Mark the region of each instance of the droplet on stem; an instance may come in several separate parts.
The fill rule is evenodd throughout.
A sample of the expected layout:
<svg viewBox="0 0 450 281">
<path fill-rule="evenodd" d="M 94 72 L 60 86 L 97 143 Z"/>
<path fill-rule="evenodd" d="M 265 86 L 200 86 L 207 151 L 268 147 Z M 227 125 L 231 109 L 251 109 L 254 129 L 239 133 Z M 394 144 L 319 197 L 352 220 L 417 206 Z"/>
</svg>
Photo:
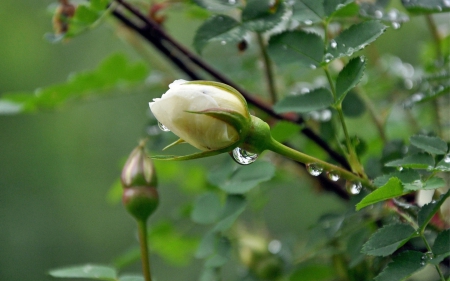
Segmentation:
<svg viewBox="0 0 450 281">
<path fill-rule="evenodd" d="M 338 172 L 333 171 L 329 171 L 328 173 L 327 171 L 327 176 L 330 180 L 335 182 L 339 180 L 340 176 Z"/>
<path fill-rule="evenodd" d="M 247 151 L 238 147 L 236 147 L 232 152 L 231 154 L 233 159 L 239 164 L 243 165 L 247 165 L 253 163 L 258 157 L 258 155 Z"/>
<path fill-rule="evenodd" d="M 162 131 L 166 132 L 170 131 L 167 127 L 160 122 L 158 120 L 158 126 Z"/>
<path fill-rule="evenodd" d="M 316 163 L 308 163 L 310 164 L 306 164 L 306 168 L 309 174 L 311 174 L 313 176 L 319 176 L 323 171 L 323 167 Z"/>
<path fill-rule="evenodd" d="M 350 194 L 355 195 L 359 194 L 362 189 L 362 184 L 359 182 L 355 182 L 347 181 L 346 185 L 346 189 Z"/>
</svg>

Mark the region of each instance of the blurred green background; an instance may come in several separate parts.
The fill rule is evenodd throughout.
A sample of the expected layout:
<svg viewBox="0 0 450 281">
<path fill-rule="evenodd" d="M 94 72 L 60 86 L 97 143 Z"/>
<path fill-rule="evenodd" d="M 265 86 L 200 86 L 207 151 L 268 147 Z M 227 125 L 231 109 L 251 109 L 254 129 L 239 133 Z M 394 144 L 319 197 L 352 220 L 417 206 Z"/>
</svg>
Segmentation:
<svg viewBox="0 0 450 281">
<path fill-rule="evenodd" d="M 0 280 L 53 280 L 45 274 L 49 269 L 72 264 L 94 263 L 107 264 L 130 247 L 137 244 L 134 222 L 119 204 L 113 205 L 107 202 L 106 195 L 110 187 L 118 178 L 122 161 L 136 145 L 140 137 L 144 136 L 148 117 L 148 101 L 165 91 L 162 87 L 157 93 L 148 93 L 139 88 L 127 94 L 122 93 L 101 99 L 73 104 L 57 111 L 23 115 L 0 116 Z M 135 51 L 120 40 L 111 26 L 105 25 L 63 44 L 51 44 L 44 39 L 44 34 L 51 31 L 51 15 L 46 9 L 53 1 L 2 0 L 0 4 L 0 27 L 1 33 L 0 56 L 0 93 L 15 91 L 31 91 L 40 87 L 65 81 L 70 73 L 94 68 L 105 56 L 118 51 L 125 52 L 129 58 L 140 59 Z M 300 188 L 293 183 L 298 181 L 293 177 L 287 179 L 268 193 L 269 202 L 263 212 L 271 228 L 278 234 L 290 232 L 301 237 L 309 226 L 323 213 L 329 210 L 343 210 L 344 206 L 331 195 L 315 194 L 311 189 L 307 180 L 305 186 Z M 425 37 L 425 21 L 418 19 L 407 24 L 398 31 L 390 29 L 378 42 L 383 50 L 399 54 L 402 58 L 413 64 L 417 61 L 420 38 Z M 189 268 L 180 268 L 169 265 L 157 256 L 152 256 L 154 273 L 160 280 L 197 280 L 200 264 L 194 261 Z M 161 206 L 149 224 L 161 218 L 170 218 L 172 210 L 187 198 L 176 185 L 163 178 L 160 184 Z M 178 22 L 189 20 L 182 17 L 172 17 L 168 21 L 169 30 L 188 44 L 195 29 Z M 139 265 L 126 270 L 130 272 L 139 272 Z M 196 161 L 194 165 L 203 165 L 209 161 Z M 407 37 L 410 43 L 401 42 Z"/>
</svg>

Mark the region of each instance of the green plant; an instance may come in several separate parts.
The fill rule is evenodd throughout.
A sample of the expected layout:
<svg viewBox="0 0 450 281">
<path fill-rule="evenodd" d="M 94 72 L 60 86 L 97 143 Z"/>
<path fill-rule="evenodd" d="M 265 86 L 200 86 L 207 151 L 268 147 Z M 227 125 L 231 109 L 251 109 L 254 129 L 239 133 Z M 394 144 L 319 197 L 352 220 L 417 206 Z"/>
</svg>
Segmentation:
<svg viewBox="0 0 450 281">
<path fill-rule="evenodd" d="M 255 115 L 272 126 L 270 133 L 274 140 L 265 148 L 299 161 L 322 189 L 333 193 L 349 207 L 347 212 L 323 215 L 310 231 L 311 240 L 305 245 L 300 239 L 291 243 L 278 241 L 259 215 L 263 210 L 265 188 L 277 186 L 276 171 L 296 169 L 275 153 L 266 153 L 253 162 L 263 149 L 253 149 L 266 138 L 260 136 L 255 140 L 247 136 L 243 147 L 230 147 L 239 163 L 239 156 L 252 165 L 238 166 L 228 161 L 216 170 L 195 169 L 186 162 L 176 164 L 188 170 L 185 181 L 196 198 L 185 205 L 180 220 L 207 226 L 200 239 L 181 235 L 176 228 L 179 221 L 165 221 L 154 224 L 147 235 L 150 248 L 174 263 L 180 263 L 194 256 L 205 260 L 200 280 L 223 280 L 221 269 L 229 260 L 237 260 L 245 273 L 235 280 L 404 280 L 419 270 L 426 269 L 434 279 L 447 280 L 450 274 L 448 259 L 450 252 L 449 175 L 450 167 L 448 114 L 450 93 L 450 36 L 437 27 L 435 14 L 450 12 L 450 3 L 445 0 L 363 1 L 339 0 L 307 0 L 285 1 L 254 0 L 238 1 L 207 0 L 154 2 L 149 6 L 139 2 L 93 0 L 79 3 L 73 15 L 66 1 L 61 1 L 56 14 L 57 34 L 46 36 L 54 42 L 69 40 L 107 20 L 114 26 L 127 26 L 127 41 L 139 51 L 148 42 L 178 69 L 176 74 L 194 80 L 215 80 L 228 85 L 240 92 Z M 74 101 L 98 96 L 102 93 L 143 84 L 149 74 L 162 73 L 162 78 L 148 87 L 159 91 L 148 98 L 160 97 L 159 87 L 174 79 L 173 70 L 142 51 L 143 58 L 151 60 L 151 71 L 142 62 L 132 63 L 121 53 L 109 57 L 95 70 L 74 75 L 66 82 L 40 89 L 33 93 L 5 93 L 0 100 L 2 113 L 25 113 L 53 109 Z M 428 24 L 430 39 L 423 48 L 421 62 L 414 66 L 391 55 L 378 52 L 375 42 L 389 28 L 401 33 L 410 17 L 423 17 Z M 132 250 L 116 260 L 116 267 L 90 265 L 50 271 L 54 277 L 80 277 L 104 280 L 144 280 L 141 276 L 117 276 L 117 270 L 135 261 L 139 254 Z M 163 25 L 172 11 L 188 15 L 200 25 L 193 39 L 193 47 L 202 58 L 170 36 Z M 171 134 L 155 131 L 157 120 L 151 119 L 149 146 L 154 156 Z M 246 210 L 252 213 L 256 226 L 238 218 Z M 161 164 L 163 169 L 170 170 L 171 164 Z M 406 47 L 412 42 L 395 42 Z M 150 16 L 144 16 L 143 9 L 150 10 Z M 157 205 L 152 200 L 151 213 Z M 141 231 L 143 218 L 139 217 Z M 303 245 L 297 251 L 295 244 Z M 424 200 L 427 194 L 433 198 Z"/>
</svg>

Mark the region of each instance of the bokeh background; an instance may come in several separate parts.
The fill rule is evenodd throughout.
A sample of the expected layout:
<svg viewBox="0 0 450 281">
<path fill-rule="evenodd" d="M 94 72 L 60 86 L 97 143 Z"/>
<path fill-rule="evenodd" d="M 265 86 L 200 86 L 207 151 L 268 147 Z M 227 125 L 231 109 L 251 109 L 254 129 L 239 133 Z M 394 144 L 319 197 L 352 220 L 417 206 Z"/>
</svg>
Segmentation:
<svg viewBox="0 0 450 281">
<path fill-rule="evenodd" d="M 45 273 L 50 269 L 66 265 L 90 263 L 107 264 L 130 247 L 137 244 L 134 222 L 119 204 L 111 204 L 107 199 L 108 191 L 117 179 L 124 159 L 144 135 L 149 118 L 148 101 L 164 92 L 164 86 L 151 88 L 156 92 L 148 92 L 145 87 L 138 87 L 126 93 L 121 92 L 99 99 L 73 103 L 58 110 L 33 114 L 0 116 L 0 281 L 29 280 L 54 280 Z M 72 72 L 93 69 L 102 59 L 115 52 L 123 52 L 131 59 L 142 60 L 138 53 L 117 36 L 117 29 L 107 24 L 63 44 L 52 44 L 43 38 L 52 28 L 48 7 L 53 1 L 2 0 L 0 4 L 0 92 L 27 91 L 65 81 Z M 268 203 L 263 212 L 275 233 L 302 236 L 308 227 L 322 214 L 328 211 L 340 211 L 346 207 L 332 195 L 314 193 L 307 178 L 300 188 L 296 177 L 285 174 L 285 178 L 273 191 L 269 191 Z M 417 63 L 421 41 L 428 38 L 424 19 L 413 19 L 399 30 L 390 29 L 377 42 L 381 51 L 394 53 L 411 64 Z M 189 196 L 177 185 L 163 177 L 160 183 L 161 206 L 149 223 L 171 216 L 174 208 Z M 186 267 L 176 267 L 153 255 L 154 274 L 161 280 L 197 280 L 200 264 L 194 261 Z M 190 45 L 195 28 L 200 23 L 179 15 L 168 18 L 167 29 L 183 42 Z M 202 166 L 212 164 L 211 160 L 201 160 L 188 164 Z M 124 271 L 139 272 L 139 266 L 131 266 Z M 225 156 L 214 160 L 214 163 L 227 160 Z M 214 60 L 214 52 L 208 52 L 209 59 Z M 165 169 L 160 163 L 156 169 Z M 251 220 L 251 214 L 245 218 Z"/>
</svg>

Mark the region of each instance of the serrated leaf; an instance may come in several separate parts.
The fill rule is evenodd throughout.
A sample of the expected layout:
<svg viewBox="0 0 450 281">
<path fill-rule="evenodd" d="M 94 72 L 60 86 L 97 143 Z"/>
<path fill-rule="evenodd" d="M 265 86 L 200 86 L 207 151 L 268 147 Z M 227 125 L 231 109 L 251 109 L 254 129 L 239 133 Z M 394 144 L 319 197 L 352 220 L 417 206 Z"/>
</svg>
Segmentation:
<svg viewBox="0 0 450 281">
<path fill-rule="evenodd" d="M 420 180 L 416 180 L 410 183 L 404 185 L 404 188 L 410 190 L 429 190 L 436 189 L 441 187 L 445 187 L 446 183 L 445 182 L 442 178 L 434 177 L 424 182 Z"/>
<path fill-rule="evenodd" d="M 390 178 L 395 177 L 399 179 L 403 184 L 411 183 L 417 180 L 420 180 L 420 175 L 416 170 L 410 169 L 402 169 L 402 171 L 398 171 L 391 173 L 387 175 L 380 176 L 374 179 L 374 182 L 373 182 L 375 186 L 379 187 L 386 184 Z"/>
<path fill-rule="evenodd" d="M 294 271 L 290 277 L 289 276 L 289 281 L 326 281 L 331 279 L 336 276 L 335 270 L 331 266 L 323 264 L 308 264 L 310 265 L 305 265 L 298 269 Z"/>
<path fill-rule="evenodd" d="M 352 0 L 324 0 L 324 1 L 323 5 L 325 14 L 328 16 L 332 15 L 334 13 L 339 10 L 343 8 L 352 2 L 354 1 Z"/>
<path fill-rule="evenodd" d="M 355 52 L 359 51 L 369 44 L 377 39 L 385 30 L 386 26 L 381 23 L 377 21 L 367 21 L 357 24 L 353 25 L 349 28 L 345 30 L 336 37 L 330 44 L 327 49 L 332 58 L 337 58 L 345 56 L 351 56 Z"/>
<path fill-rule="evenodd" d="M 220 214 L 221 208 L 222 210 L 220 199 L 216 193 L 212 192 L 209 192 L 202 195 L 195 201 L 193 209 L 191 213 L 191 217 L 192 221 L 201 224 L 209 224 L 215 222 L 218 218 Z"/>
<path fill-rule="evenodd" d="M 276 1 L 275 4 L 270 0 L 248 0 L 246 6 L 242 12 L 242 23 L 244 27 L 252 31 L 259 32 L 264 32 L 276 26 L 282 20 L 282 16 L 286 13 L 286 5 L 284 1 Z"/>
<path fill-rule="evenodd" d="M 323 0 L 299 0 L 294 2 L 293 9 L 293 13 L 292 18 L 302 23 L 302 22 L 306 24 L 311 24 L 316 22 L 320 22 L 325 15 L 323 4 Z"/>
<path fill-rule="evenodd" d="M 82 266 L 74 266 L 56 269 L 49 271 L 49 274 L 54 277 L 63 278 L 87 278 L 97 280 L 108 280 L 115 281 L 117 277 L 117 273 L 115 269 L 108 266 L 87 264 Z"/>
<path fill-rule="evenodd" d="M 438 262 L 439 263 L 443 259 L 449 256 L 450 256 L 450 229 L 447 229 L 438 234 L 436 238 L 432 247 L 432 251 L 434 256 L 434 260 Z M 432 263 L 435 264 L 435 262 Z"/>
<path fill-rule="evenodd" d="M 379 229 L 371 236 L 367 242 L 363 245 L 362 252 L 368 255 L 377 256 L 386 256 L 392 254 L 396 250 L 407 242 L 413 236 L 415 232 L 414 228 L 407 224 L 391 224 Z"/>
<path fill-rule="evenodd" d="M 440 207 L 444 202 L 450 195 L 450 191 L 449 189 L 446 193 L 441 195 L 438 200 L 434 201 L 431 202 L 423 206 L 420 210 L 418 214 L 418 219 L 419 229 L 420 231 L 424 230 L 427 225 L 436 212 L 438 212 Z"/>
<path fill-rule="evenodd" d="M 359 83 L 364 73 L 366 62 L 364 57 L 355 57 L 349 61 L 349 62 L 342 70 L 339 74 L 336 81 L 336 89 L 337 99 L 336 104 L 342 103 L 347 93 Z"/>
<path fill-rule="evenodd" d="M 201 53 L 205 46 L 209 43 L 215 41 L 226 42 L 224 43 L 232 42 L 236 42 L 241 41 L 246 32 L 245 29 L 242 28 L 241 23 L 230 17 L 225 15 L 214 15 L 203 23 L 197 30 L 195 35 L 193 44 L 197 52 Z"/>
<path fill-rule="evenodd" d="M 362 199 L 356 206 L 356 210 L 359 210 L 370 205 L 389 199 L 397 197 L 405 194 L 401 181 L 398 178 L 394 177 L 389 179 L 389 181 L 384 185 L 380 187 Z"/>
<path fill-rule="evenodd" d="M 393 261 L 389 263 L 385 269 L 373 280 L 378 281 L 400 281 L 404 280 L 415 272 L 421 269 L 426 264 L 422 262 L 422 252 L 412 251 L 406 251 L 393 258 Z"/>
<path fill-rule="evenodd" d="M 328 89 L 324 88 L 317 88 L 305 94 L 285 97 L 274 105 L 273 109 L 278 113 L 284 113 L 288 112 L 303 113 L 311 112 L 312 111 L 326 108 L 333 103 L 333 98 L 331 93 Z"/>
<path fill-rule="evenodd" d="M 410 143 L 416 147 L 425 151 L 431 154 L 439 154 L 437 155 L 446 154 L 448 150 L 448 148 L 447 143 L 443 140 L 437 137 L 436 137 L 421 135 L 410 136 Z"/>
<path fill-rule="evenodd" d="M 433 168 L 435 163 L 433 158 L 430 154 L 424 153 L 419 153 L 415 154 L 409 155 L 401 159 L 392 161 L 385 164 L 385 166 L 390 167 L 401 167 L 405 168 L 424 169 Z"/>
<path fill-rule="evenodd" d="M 287 31 L 271 37 L 269 41 L 268 52 L 274 62 L 280 65 L 294 63 L 301 63 L 308 67 L 312 66 L 316 67 L 319 66 L 323 56 L 325 46 L 322 38 L 318 35 L 314 33 L 309 33 L 302 31 Z"/>
<path fill-rule="evenodd" d="M 232 194 L 241 194 L 245 193 L 256 186 L 260 183 L 269 180 L 274 176 L 275 168 L 270 162 L 258 161 L 250 165 L 244 166 L 238 166 L 234 165 L 229 167 L 232 169 L 222 168 L 210 174 L 209 179 L 210 182 L 226 192 Z"/>
<path fill-rule="evenodd" d="M 405 8 L 410 12 L 415 13 L 431 13 L 446 12 L 450 11 L 450 3 L 446 0 L 402 0 L 402 3 Z"/>
<path fill-rule="evenodd" d="M 343 17 L 352 17 L 358 15 L 360 10 L 360 5 L 354 2 L 351 2 L 334 11 L 329 17 L 338 17 L 336 18 Z"/>
<path fill-rule="evenodd" d="M 131 62 L 126 58 L 124 54 L 116 53 L 103 60 L 95 70 L 87 71 L 71 75 L 66 82 L 57 84 L 36 90 L 35 92 L 25 93 L 7 93 L 2 96 L 2 100 L 9 101 L 14 103 L 21 108 L 22 112 L 34 112 L 40 110 L 45 110 L 54 109 L 65 104 L 69 101 L 73 101 L 85 98 L 94 97 L 116 88 L 121 89 L 132 86 L 139 82 L 142 82 L 146 77 L 148 73 L 148 69 L 143 62 Z"/>
<path fill-rule="evenodd" d="M 448 172 L 450 171 L 450 155 L 446 155 L 442 160 L 438 162 L 438 163 L 434 168 L 434 170 L 436 170 Z"/>
<path fill-rule="evenodd" d="M 246 198 L 241 195 L 228 195 L 225 205 L 222 211 L 220 216 L 220 220 L 214 228 L 214 231 L 224 231 L 230 228 L 236 220 L 245 209 L 246 205 Z"/>
</svg>

